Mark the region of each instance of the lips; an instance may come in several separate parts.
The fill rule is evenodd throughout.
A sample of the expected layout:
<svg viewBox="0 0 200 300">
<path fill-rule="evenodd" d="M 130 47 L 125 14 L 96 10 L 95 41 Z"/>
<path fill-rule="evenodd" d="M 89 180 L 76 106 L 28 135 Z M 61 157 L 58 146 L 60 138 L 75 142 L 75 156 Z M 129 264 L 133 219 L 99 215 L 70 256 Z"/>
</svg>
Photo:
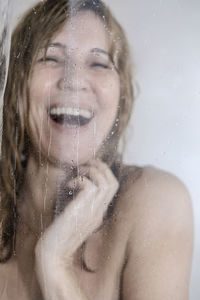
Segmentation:
<svg viewBox="0 0 200 300">
<path fill-rule="evenodd" d="M 76 127 L 78 127 L 86 125 L 90 123 L 94 116 L 94 112 L 91 111 L 91 109 L 85 108 L 80 108 L 69 106 L 52 106 L 48 112 L 48 114 L 52 121 L 62 126 L 71 128 Z"/>
</svg>

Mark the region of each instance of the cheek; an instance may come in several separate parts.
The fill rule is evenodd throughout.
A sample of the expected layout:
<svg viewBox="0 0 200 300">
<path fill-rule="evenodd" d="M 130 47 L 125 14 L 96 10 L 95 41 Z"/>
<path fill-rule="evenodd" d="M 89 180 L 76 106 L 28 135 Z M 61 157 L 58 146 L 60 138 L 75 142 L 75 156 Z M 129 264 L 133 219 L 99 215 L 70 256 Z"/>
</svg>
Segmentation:
<svg viewBox="0 0 200 300">
<path fill-rule="evenodd" d="M 30 117 L 35 118 L 33 119 L 38 121 L 36 122 L 42 121 L 47 112 L 47 107 L 50 100 L 51 90 L 51 85 L 52 87 L 50 80 L 41 80 L 40 77 L 31 81 L 30 92 L 30 114 L 29 112 Z"/>
<path fill-rule="evenodd" d="M 34 136 L 34 138 L 38 139 L 39 138 L 41 134 L 41 130 L 43 130 L 43 125 L 46 120 L 47 114 L 47 104 L 45 100 L 50 91 L 49 87 L 45 85 L 39 80 L 35 79 L 31 81 L 30 94 L 30 106 L 28 122 L 29 124 L 29 135 Z"/>
<path fill-rule="evenodd" d="M 52 88 L 55 85 L 56 77 L 54 73 L 50 71 L 46 72 L 48 71 L 41 70 L 37 71 L 37 68 L 34 73 L 33 71 L 32 77 L 30 83 L 30 97 L 31 97 L 33 102 L 38 102 L 42 103 L 42 100 L 45 99 L 50 96 Z"/>
<path fill-rule="evenodd" d="M 104 101 L 104 105 L 108 108 L 110 107 L 113 111 L 114 112 L 116 111 L 119 103 L 120 93 L 120 84 L 119 77 L 116 73 L 115 76 L 113 73 L 113 76 L 103 78 L 103 79 L 100 85 L 99 84 L 100 91 L 102 94 L 102 98 Z"/>
<path fill-rule="evenodd" d="M 100 136 L 100 140 L 105 138 L 108 135 L 114 124 L 117 116 L 119 104 L 120 94 L 120 86 L 118 77 L 110 79 L 108 81 L 103 83 L 100 90 L 99 90 L 101 94 L 100 100 L 101 98 L 102 100 L 100 104 L 101 108 L 101 113 L 102 113 L 97 126 L 97 129 L 96 134 Z"/>
</svg>

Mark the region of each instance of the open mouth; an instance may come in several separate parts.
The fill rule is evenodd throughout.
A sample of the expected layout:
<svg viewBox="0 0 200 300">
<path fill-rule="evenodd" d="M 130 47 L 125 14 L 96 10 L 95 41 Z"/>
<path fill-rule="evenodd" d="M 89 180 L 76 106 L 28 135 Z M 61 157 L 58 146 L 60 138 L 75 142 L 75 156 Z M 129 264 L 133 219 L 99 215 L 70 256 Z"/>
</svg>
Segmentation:
<svg viewBox="0 0 200 300">
<path fill-rule="evenodd" d="M 77 127 L 86 125 L 90 123 L 94 116 L 94 113 L 86 109 L 77 108 L 67 107 L 59 107 L 55 108 L 51 108 L 49 112 L 49 115 L 52 121 L 56 122 L 56 123 L 66 127 Z"/>
</svg>

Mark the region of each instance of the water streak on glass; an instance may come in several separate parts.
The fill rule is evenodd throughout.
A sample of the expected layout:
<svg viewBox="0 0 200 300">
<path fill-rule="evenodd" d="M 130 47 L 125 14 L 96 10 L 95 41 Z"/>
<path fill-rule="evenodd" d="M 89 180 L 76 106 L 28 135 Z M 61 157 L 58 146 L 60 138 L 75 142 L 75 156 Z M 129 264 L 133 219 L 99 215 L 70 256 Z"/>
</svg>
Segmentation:
<svg viewBox="0 0 200 300">
<path fill-rule="evenodd" d="M 7 73 L 8 61 L 9 57 L 10 39 L 10 22 L 8 22 L 10 15 L 11 9 L 10 0 L 3 0 L 5 1 L 1 1 L 0 8 L 0 18 L 1 22 L 0 29 L 0 100 L 2 105 L 2 100 L 5 87 Z"/>
</svg>

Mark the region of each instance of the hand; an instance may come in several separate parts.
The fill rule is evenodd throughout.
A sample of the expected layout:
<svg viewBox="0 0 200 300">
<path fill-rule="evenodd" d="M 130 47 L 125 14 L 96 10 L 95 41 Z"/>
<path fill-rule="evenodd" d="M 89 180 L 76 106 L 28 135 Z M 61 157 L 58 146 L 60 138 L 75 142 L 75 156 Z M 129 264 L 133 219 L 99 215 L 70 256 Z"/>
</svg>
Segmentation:
<svg viewBox="0 0 200 300">
<path fill-rule="evenodd" d="M 41 262 L 42 264 L 48 266 L 54 266 L 71 264 L 72 262 L 73 255 L 76 251 L 88 237 L 93 232 L 101 225 L 109 204 L 117 191 L 119 184 L 109 167 L 104 163 L 98 160 L 95 160 L 86 167 L 84 167 L 87 171 L 85 176 L 78 177 L 68 183 L 69 188 L 78 187 L 79 191 L 76 197 L 53 222 L 44 233 L 36 245 L 36 260 L 39 266 Z"/>
</svg>

